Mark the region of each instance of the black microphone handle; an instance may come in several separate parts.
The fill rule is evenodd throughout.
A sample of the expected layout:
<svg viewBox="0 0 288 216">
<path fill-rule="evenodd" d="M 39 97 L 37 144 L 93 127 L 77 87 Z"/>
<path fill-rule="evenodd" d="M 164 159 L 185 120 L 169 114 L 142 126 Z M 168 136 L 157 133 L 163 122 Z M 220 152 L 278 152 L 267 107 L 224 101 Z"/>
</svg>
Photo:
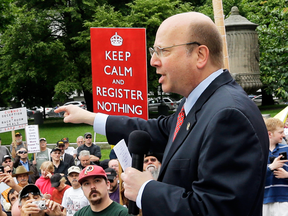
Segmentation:
<svg viewBox="0 0 288 216">
<path fill-rule="evenodd" d="M 142 172 L 143 170 L 144 154 L 142 155 L 132 153 L 132 167 Z"/>
<path fill-rule="evenodd" d="M 144 155 L 134 154 L 132 152 L 132 167 L 140 171 L 143 171 L 143 167 Z M 136 204 L 136 202 L 129 200 L 128 213 L 134 215 L 138 215 L 139 213 L 139 209 Z"/>
</svg>

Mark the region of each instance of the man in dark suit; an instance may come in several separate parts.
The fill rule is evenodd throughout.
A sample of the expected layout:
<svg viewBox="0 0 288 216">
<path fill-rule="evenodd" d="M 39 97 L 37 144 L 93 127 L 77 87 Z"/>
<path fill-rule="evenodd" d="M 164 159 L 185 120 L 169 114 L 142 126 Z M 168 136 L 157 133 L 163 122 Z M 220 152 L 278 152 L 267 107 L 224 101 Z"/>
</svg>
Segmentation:
<svg viewBox="0 0 288 216">
<path fill-rule="evenodd" d="M 75 164 L 74 157 L 72 155 L 65 153 L 65 144 L 62 140 L 57 142 L 57 146 L 60 150 L 61 148 L 61 155 L 60 160 L 68 164 L 70 166 L 68 167 L 76 165 Z"/>
<path fill-rule="evenodd" d="M 149 49 L 152 56 L 150 63 L 161 76 L 159 80 L 164 92 L 175 92 L 185 97 L 174 115 L 166 117 L 161 115 L 158 119 L 148 120 L 91 113 L 71 106 L 58 108 L 57 112 L 66 111 L 64 122 L 83 123 L 94 125 L 94 130 L 98 133 L 106 134 L 109 144 L 116 144 L 122 137 L 127 142 L 129 134 L 134 130 L 145 130 L 151 135 L 151 152 L 164 152 L 160 173 L 157 181 L 153 180 L 150 172 L 141 172 L 133 168 L 127 168 L 121 176 L 124 181 L 125 196 L 131 200 L 136 201 L 138 207 L 142 209 L 143 215 L 152 216 L 181 215 L 258 216 L 262 215 L 262 207 L 266 166 L 269 142 L 264 122 L 259 110 L 243 90 L 233 79 L 227 70 L 222 70 L 223 64 L 222 39 L 215 25 L 210 18 L 200 13 L 190 12 L 173 16 L 165 20 L 160 26 L 157 32 L 154 47 Z"/>
</svg>

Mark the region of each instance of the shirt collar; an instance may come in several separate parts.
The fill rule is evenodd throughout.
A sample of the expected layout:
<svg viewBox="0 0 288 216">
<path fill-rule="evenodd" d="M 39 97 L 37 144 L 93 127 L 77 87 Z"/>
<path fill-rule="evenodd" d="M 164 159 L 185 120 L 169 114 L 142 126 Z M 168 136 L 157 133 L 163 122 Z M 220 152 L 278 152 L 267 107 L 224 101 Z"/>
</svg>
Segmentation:
<svg viewBox="0 0 288 216">
<path fill-rule="evenodd" d="M 184 105 L 185 115 L 187 116 L 190 111 L 198 99 L 205 90 L 219 75 L 223 73 L 223 69 L 220 69 L 214 72 L 205 79 L 194 89 L 192 91 L 187 98 L 185 103 Z"/>
<path fill-rule="evenodd" d="M 23 162 L 20 158 L 20 162 L 23 164 L 27 164 L 28 162 L 28 158 L 26 162 Z"/>
</svg>

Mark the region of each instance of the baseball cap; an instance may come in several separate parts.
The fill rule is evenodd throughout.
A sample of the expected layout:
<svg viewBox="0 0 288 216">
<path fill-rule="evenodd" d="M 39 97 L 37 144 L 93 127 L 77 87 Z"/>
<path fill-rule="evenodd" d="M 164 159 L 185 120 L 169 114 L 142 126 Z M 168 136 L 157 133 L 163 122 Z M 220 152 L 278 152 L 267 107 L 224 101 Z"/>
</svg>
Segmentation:
<svg viewBox="0 0 288 216">
<path fill-rule="evenodd" d="M 37 186 L 33 184 L 29 184 L 25 186 L 19 193 L 19 199 L 21 200 L 23 197 L 24 196 L 27 194 L 32 192 L 35 195 L 40 195 L 42 196 L 41 192 Z"/>
<path fill-rule="evenodd" d="M 89 132 L 86 132 L 84 135 L 85 140 L 88 135 L 92 136 L 93 135 Z"/>
<path fill-rule="evenodd" d="M 62 138 L 61 141 L 63 141 L 65 143 L 69 143 L 69 139 L 66 137 L 67 138 Z"/>
<path fill-rule="evenodd" d="M 17 132 L 16 131 L 15 136 L 21 136 L 23 135 L 19 132 Z"/>
<path fill-rule="evenodd" d="M 57 144 L 57 146 L 64 145 L 66 144 L 61 140 L 62 141 L 58 141 Z"/>
<path fill-rule="evenodd" d="M 4 155 L 2 161 L 4 161 L 8 158 L 12 159 L 13 158 L 9 155 Z"/>
<path fill-rule="evenodd" d="M 71 173 L 80 173 L 81 171 L 79 167 L 77 166 L 71 166 L 68 170 L 68 175 Z"/>
<path fill-rule="evenodd" d="M 108 180 L 114 180 L 114 178 L 115 178 L 117 174 L 115 170 L 112 168 L 107 168 L 106 167 L 105 172 L 107 176 Z"/>
<path fill-rule="evenodd" d="M 41 143 L 42 140 L 46 141 L 46 138 L 40 138 L 39 142 L 40 141 Z"/>
<path fill-rule="evenodd" d="M 78 182 L 79 182 L 81 185 L 83 181 L 87 178 L 93 176 L 98 176 L 103 177 L 107 179 L 107 176 L 104 170 L 101 166 L 93 165 L 89 165 L 83 169 L 80 173 Z"/>
<path fill-rule="evenodd" d="M 62 152 L 62 150 L 60 148 L 56 147 L 52 149 L 50 154 L 55 151 L 59 151 Z"/>
<path fill-rule="evenodd" d="M 55 173 L 50 179 L 51 183 L 51 187 L 58 187 L 60 184 L 60 180 L 62 179 L 62 175 L 61 177 L 60 173 Z"/>
</svg>

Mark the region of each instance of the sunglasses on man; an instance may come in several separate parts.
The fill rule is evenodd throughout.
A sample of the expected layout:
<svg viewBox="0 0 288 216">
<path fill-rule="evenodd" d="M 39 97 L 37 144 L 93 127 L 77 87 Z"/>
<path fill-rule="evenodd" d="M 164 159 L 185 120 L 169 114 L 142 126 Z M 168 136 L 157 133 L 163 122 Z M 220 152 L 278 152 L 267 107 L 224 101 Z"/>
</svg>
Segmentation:
<svg viewBox="0 0 288 216">
<path fill-rule="evenodd" d="M 110 183 L 113 183 L 114 182 L 114 178 L 112 179 L 108 179 Z"/>
<path fill-rule="evenodd" d="M 17 153 L 21 154 L 25 154 L 29 152 L 25 151 L 20 151 Z"/>
</svg>

